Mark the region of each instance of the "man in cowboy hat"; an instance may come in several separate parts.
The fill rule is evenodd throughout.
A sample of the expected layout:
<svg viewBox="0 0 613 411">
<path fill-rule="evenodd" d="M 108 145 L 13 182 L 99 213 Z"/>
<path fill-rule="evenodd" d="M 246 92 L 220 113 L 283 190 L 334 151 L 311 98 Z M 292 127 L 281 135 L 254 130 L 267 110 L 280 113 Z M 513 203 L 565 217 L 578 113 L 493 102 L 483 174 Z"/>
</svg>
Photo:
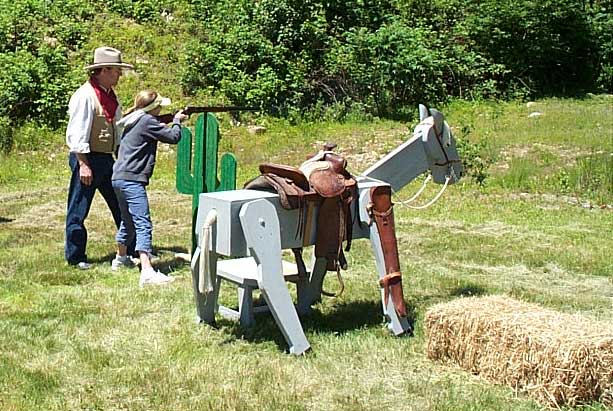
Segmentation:
<svg viewBox="0 0 613 411">
<path fill-rule="evenodd" d="M 65 258 L 68 263 L 82 269 L 91 268 L 86 256 L 87 233 L 84 223 L 88 215 L 96 189 L 98 190 L 106 202 L 112 214 L 115 223 L 118 228 L 121 221 L 119 205 L 111 182 L 114 160 L 113 156 L 119 144 L 120 136 L 116 123 L 121 117 L 121 106 L 113 90 L 122 74 L 122 70 L 134 68 L 133 66 L 122 62 L 120 50 L 109 47 L 100 47 L 95 50 L 93 64 L 84 67 L 90 72 L 90 77 L 71 97 L 68 110 L 69 120 L 66 132 L 66 143 L 69 148 L 69 165 L 72 173 L 69 187 L 65 233 Z"/>
</svg>

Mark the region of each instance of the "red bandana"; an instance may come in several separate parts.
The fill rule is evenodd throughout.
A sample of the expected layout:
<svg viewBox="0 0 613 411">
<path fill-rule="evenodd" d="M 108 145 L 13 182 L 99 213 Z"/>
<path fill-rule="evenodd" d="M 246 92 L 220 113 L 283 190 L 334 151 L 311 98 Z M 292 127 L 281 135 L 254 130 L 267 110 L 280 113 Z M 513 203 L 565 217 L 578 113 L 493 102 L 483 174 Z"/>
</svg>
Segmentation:
<svg viewBox="0 0 613 411">
<path fill-rule="evenodd" d="M 95 78 L 91 76 L 90 82 L 101 105 L 106 119 L 110 123 L 112 123 L 115 116 L 116 111 L 119 104 L 116 95 L 111 87 L 108 92 L 103 89 Z"/>
</svg>

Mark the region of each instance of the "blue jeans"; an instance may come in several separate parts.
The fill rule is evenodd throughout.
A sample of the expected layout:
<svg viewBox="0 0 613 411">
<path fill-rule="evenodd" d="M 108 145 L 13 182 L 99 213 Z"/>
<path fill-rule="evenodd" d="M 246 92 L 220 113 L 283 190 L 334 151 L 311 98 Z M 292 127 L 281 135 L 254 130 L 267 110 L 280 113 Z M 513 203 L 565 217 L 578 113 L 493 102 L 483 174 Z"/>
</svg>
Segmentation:
<svg viewBox="0 0 613 411">
<path fill-rule="evenodd" d="M 96 190 L 100 192 L 111 212 L 117 228 L 122 220 L 117 199 L 111 183 L 112 170 L 114 162 L 112 154 L 90 153 L 87 156 L 93 175 L 92 185 L 88 186 L 81 183 L 80 178 L 78 161 L 75 153 L 70 153 L 69 158 L 69 165 L 72 173 L 70 183 L 67 204 L 67 211 L 65 231 L 65 259 L 70 264 L 76 264 L 87 260 L 86 252 L 87 232 L 84 223 L 88 215 Z"/>
<path fill-rule="evenodd" d="M 119 244 L 126 245 L 133 241 L 136 237 L 136 250 L 151 253 L 152 251 L 152 224 L 147 194 L 144 183 L 125 180 L 113 180 L 112 184 L 119 202 L 122 220 L 116 236 L 116 240 Z"/>
</svg>

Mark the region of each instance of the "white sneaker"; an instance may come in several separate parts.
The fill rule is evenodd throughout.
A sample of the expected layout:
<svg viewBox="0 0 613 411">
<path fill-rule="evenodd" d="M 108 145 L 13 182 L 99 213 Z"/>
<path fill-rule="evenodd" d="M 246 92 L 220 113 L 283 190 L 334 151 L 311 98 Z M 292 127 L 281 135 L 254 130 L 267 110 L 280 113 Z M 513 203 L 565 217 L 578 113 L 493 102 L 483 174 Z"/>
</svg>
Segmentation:
<svg viewBox="0 0 613 411">
<path fill-rule="evenodd" d="M 140 279 L 139 283 L 140 287 L 144 287 L 146 285 L 162 285 L 170 283 L 176 279 L 174 277 L 170 277 L 158 271 L 152 270 L 145 270 L 141 272 Z"/>
<path fill-rule="evenodd" d="M 121 269 L 122 268 L 130 268 L 134 267 L 134 264 L 132 260 L 129 256 L 122 256 L 116 255 L 116 257 L 112 260 L 111 267 L 112 271 L 117 271 Z"/>
<path fill-rule="evenodd" d="M 91 264 L 87 262 L 83 261 L 76 264 L 76 267 L 81 270 L 89 270 L 91 267 L 92 269 L 92 264 Z"/>
</svg>

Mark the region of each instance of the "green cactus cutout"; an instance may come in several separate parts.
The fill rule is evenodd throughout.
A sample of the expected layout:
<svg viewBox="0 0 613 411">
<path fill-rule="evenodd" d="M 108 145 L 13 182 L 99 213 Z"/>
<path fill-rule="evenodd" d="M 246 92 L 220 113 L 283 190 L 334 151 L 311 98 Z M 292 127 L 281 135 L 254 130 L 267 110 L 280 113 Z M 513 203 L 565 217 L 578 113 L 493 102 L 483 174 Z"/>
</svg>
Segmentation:
<svg viewBox="0 0 613 411">
<path fill-rule="evenodd" d="M 204 113 L 198 116 L 195 126 L 195 135 L 192 148 L 192 132 L 187 128 L 182 128 L 182 136 L 177 149 L 176 188 L 181 194 L 192 194 L 192 237 L 191 252 L 193 253 L 196 247 L 196 222 L 199 204 L 200 193 L 232 190 L 236 189 L 236 176 L 237 164 L 236 157 L 231 153 L 225 153 L 220 160 L 220 177 L 217 176 L 218 166 L 218 144 L 221 137 L 218 121 L 213 113 L 206 113 L 206 125 Z"/>
</svg>

